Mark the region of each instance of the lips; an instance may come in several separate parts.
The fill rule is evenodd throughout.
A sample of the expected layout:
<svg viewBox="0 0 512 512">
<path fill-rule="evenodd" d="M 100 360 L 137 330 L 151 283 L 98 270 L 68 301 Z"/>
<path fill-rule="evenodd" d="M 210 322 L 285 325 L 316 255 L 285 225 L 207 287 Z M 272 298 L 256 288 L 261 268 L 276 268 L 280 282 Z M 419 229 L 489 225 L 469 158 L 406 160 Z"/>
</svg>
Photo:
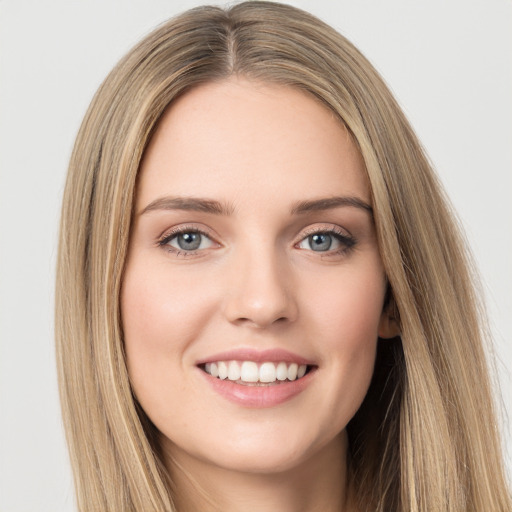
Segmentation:
<svg viewBox="0 0 512 512">
<path fill-rule="evenodd" d="M 221 353 L 197 362 L 197 366 L 205 377 L 211 388 L 228 400 L 247 407 L 271 407 L 282 403 L 296 396 L 306 389 L 312 379 L 317 367 L 314 363 L 296 354 L 282 350 L 255 351 L 250 349 L 243 349 Z"/>
</svg>

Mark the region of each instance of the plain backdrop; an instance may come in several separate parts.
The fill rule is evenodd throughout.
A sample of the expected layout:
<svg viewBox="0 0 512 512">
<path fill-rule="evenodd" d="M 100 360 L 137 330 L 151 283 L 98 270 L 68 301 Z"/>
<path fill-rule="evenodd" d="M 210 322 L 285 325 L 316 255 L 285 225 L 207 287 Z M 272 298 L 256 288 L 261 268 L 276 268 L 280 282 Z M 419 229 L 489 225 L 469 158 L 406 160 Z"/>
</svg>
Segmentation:
<svg viewBox="0 0 512 512">
<path fill-rule="evenodd" d="M 133 44 L 168 17 L 203 2 L 159 0 L 0 0 L 0 444 L 0 510 L 7 512 L 74 511 L 73 487 L 61 424 L 54 361 L 53 330 L 53 288 L 59 210 L 67 163 L 78 127 L 95 90 L 114 64 Z M 427 150 L 458 212 L 481 272 L 496 342 L 497 364 L 504 405 L 511 414 L 512 392 L 512 199 L 512 0 L 304 0 L 292 2 L 324 19 L 352 40 L 381 72 L 398 99 Z M 504 421 L 505 446 L 512 444 L 511 424 Z M 507 461 L 510 475 L 512 460 L 509 447 Z"/>
</svg>

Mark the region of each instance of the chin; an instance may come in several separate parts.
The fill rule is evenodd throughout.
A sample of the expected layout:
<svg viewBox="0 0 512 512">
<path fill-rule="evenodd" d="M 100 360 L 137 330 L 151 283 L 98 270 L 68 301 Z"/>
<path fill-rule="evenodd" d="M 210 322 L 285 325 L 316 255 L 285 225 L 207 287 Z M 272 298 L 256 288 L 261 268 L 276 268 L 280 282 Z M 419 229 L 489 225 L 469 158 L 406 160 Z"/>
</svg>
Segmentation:
<svg viewBox="0 0 512 512">
<path fill-rule="evenodd" d="M 222 469 L 238 473 L 267 475 L 283 473 L 292 470 L 300 465 L 304 461 L 301 459 L 308 459 L 304 456 L 300 457 L 293 453 L 264 453 L 261 452 L 252 454 L 237 454 L 234 456 L 228 456 L 217 462 Z"/>
<path fill-rule="evenodd" d="M 229 443 L 229 445 L 217 445 L 214 459 L 201 457 L 204 462 L 227 471 L 243 474 L 276 475 L 299 469 L 306 463 L 310 466 L 314 458 L 322 458 L 331 454 L 342 453 L 338 450 L 344 445 L 339 443 L 339 439 L 343 439 L 343 435 L 337 435 L 334 439 L 328 440 L 295 439 L 289 434 L 270 441 L 269 436 L 265 439 L 256 439 L 252 436 L 246 438 L 240 443 Z"/>
</svg>

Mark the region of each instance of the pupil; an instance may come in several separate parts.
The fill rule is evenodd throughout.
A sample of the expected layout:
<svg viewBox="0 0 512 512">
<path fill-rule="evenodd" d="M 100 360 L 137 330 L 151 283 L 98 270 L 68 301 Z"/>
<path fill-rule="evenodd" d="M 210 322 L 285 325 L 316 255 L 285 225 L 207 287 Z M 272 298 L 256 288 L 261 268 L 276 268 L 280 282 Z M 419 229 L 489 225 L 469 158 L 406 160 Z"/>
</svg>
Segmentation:
<svg viewBox="0 0 512 512">
<path fill-rule="evenodd" d="M 329 250 L 332 240 L 331 236 L 327 234 L 316 234 L 309 237 L 310 245 L 313 250 L 320 251 L 324 251 Z"/>
<path fill-rule="evenodd" d="M 193 250 L 198 249 L 201 243 L 201 235 L 198 233 L 189 232 L 191 233 L 183 233 L 178 236 L 178 244 L 181 249 L 186 250 Z"/>
</svg>

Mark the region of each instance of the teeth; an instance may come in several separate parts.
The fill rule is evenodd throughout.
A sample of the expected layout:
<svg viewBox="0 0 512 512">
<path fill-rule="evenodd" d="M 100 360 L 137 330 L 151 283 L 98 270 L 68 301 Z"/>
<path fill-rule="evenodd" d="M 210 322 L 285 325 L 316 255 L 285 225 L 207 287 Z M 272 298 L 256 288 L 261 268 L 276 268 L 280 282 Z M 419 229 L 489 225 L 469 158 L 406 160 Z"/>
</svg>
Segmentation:
<svg viewBox="0 0 512 512">
<path fill-rule="evenodd" d="M 298 367 L 297 374 L 297 378 L 301 378 L 305 375 L 306 371 L 306 367 L 305 365 L 301 365 Z"/>
<path fill-rule="evenodd" d="M 286 380 L 288 376 L 288 371 L 287 364 L 283 362 L 281 362 L 277 365 L 276 372 L 276 376 L 277 380 L 282 381 Z"/>
<path fill-rule="evenodd" d="M 222 362 L 218 362 L 218 377 L 223 380 L 227 378 L 228 376 L 228 368 L 226 363 L 221 361 Z"/>
<path fill-rule="evenodd" d="M 287 376 L 288 380 L 295 380 L 297 376 L 298 365 L 294 363 L 293 363 L 288 367 Z"/>
<path fill-rule="evenodd" d="M 241 380 L 245 382 L 258 382 L 259 378 L 259 372 L 258 365 L 254 362 L 244 361 L 241 366 Z"/>
<path fill-rule="evenodd" d="M 212 376 L 223 380 L 238 381 L 249 383 L 273 383 L 277 381 L 283 381 L 287 380 L 292 381 L 303 377 L 306 373 L 307 369 L 307 365 L 299 365 L 295 363 L 278 362 L 280 363 L 266 362 L 259 364 L 252 361 L 218 361 L 204 364 L 204 371 Z"/>
<path fill-rule="evenodd" d="M 228 380 L 235 381 L 240 379 L 241 375 L 241 369 L 239 365 L 236 361 L 230 361 L 228 367 Z"/>
<path fill-rule="evenodd" d="M 259 372 L 259 378 L 260 382 L 268 383 L 276 381 L 276 368 L 274 364 L 270 362 L 266 362 L 261 365 Z"/>
</svg>

